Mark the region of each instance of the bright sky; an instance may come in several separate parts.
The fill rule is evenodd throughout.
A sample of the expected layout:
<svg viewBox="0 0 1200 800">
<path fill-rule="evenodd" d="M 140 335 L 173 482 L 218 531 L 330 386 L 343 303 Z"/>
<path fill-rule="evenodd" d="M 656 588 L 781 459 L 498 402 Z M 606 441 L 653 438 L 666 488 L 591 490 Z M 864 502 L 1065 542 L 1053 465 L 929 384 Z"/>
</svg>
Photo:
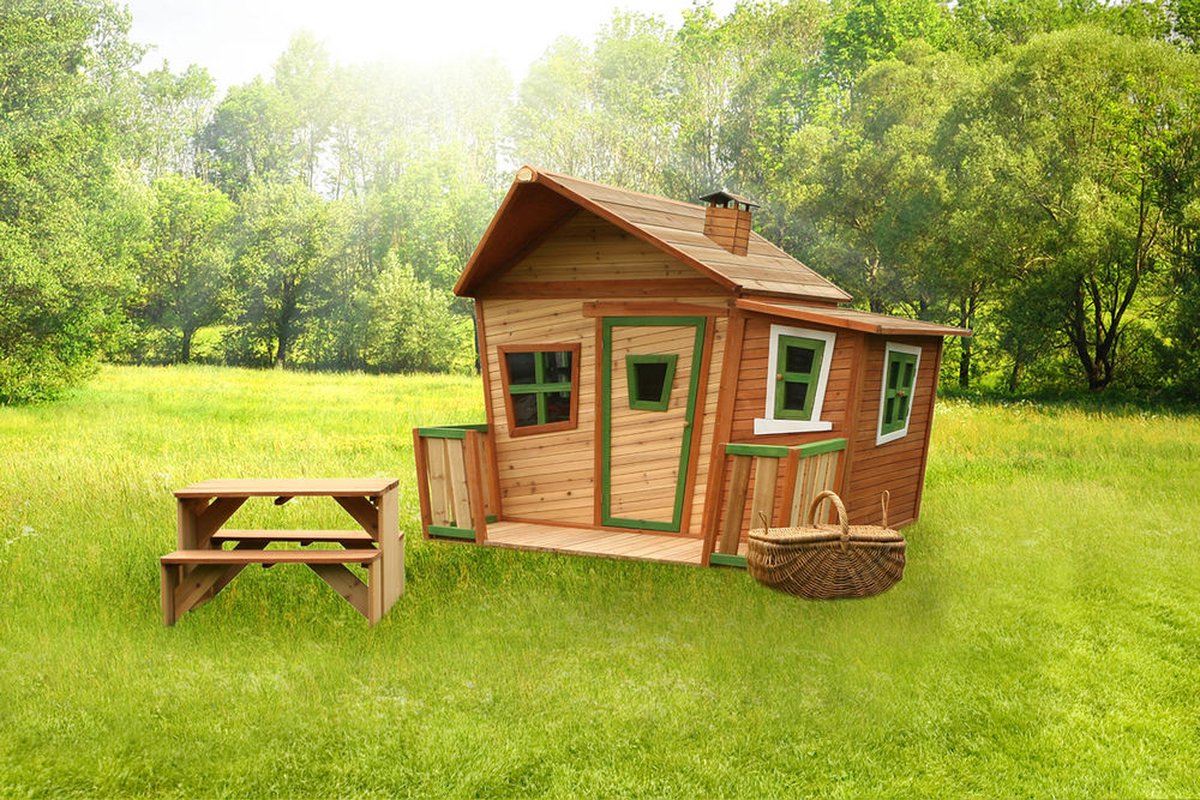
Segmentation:
<svg viewBox="0 0 1200 800">
<path fill-rule="evenodd" d="M 383 61 L 436 64 L 471 55 L 494 56 L 506 64 L 517 82 L 554 39 L 566 33 L 589 43 L 616 7 L 659 15 L 675 28 L 690 0 L 126 0 L 133 15 L 132 39 L 155 46 L 143 62 L 144 68 L 157 68 L 165 57 L 176 72 L 194 62 L 207 68 L 222 89 L 247 81 L 260 74 L 266 76 L 296 30 L 308 30 L 323 42 L 334 60 L 344 64 Z M 735 0 L 714 0 L 714 10 L 722 16 L 732 10 Z"/>
</svg>

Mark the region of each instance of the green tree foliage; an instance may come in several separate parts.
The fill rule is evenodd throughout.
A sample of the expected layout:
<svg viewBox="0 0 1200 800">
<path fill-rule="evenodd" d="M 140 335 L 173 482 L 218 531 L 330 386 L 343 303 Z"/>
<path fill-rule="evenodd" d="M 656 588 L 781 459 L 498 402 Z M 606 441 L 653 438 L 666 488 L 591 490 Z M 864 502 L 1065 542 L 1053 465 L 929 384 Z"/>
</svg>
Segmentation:
<svg viewBox="0 0 1200 800">
<path fill-rule="evenodd" d="M 1038 302 L 1054 309 L 1058 330 L 1077 358 L 1089 389 L 1104 389 L 1115 377 L 1124 327 L 1130 319 L 1150 311 L 1142 298 L 1147 282 L 1160 277 L 1172 256 L 1168 248 L 1172 223 L 1163 204 L 1161 174 L 1191 141 L 1181 136 L 1200 125 L 1195 104 L 1200 77 L 1196 62 L 1165 44 L 1118 36 L 1085 26 L 1036 38 L 1017 52 L 1013 61 L 995 75 L 956 123 L 965 170 L 962 179 L 979 185 L 990 201 L 987 207 L 977 209 L 976 224 L 986 224 L 984 217 L 1021 220 L 1020 228 L 1010 231 L 1013 248 L 1027 255 L 1019 279 L 1044 287 Z"/>
<path fill-rule="evenodd" d="M 0 402 L 21 402 L 52 397 L 87 373 L 96 355 L 117 328 L 122 300 L 129 287 L 128 215 L 122 210 L 125 186 L 117 164 L 118 134 L 122 120 L 123 82 L 138 52 L 127 43 L 128 16 L 101 1 L 11 0 L 0 15 Z"/>
<path fill-rule="evenodd" d="M 417 278 L 411 266 L 400 262 L 390 254 L 383 270 L 376 280 L 370 303 L 370 321 L 366 336 L 365 359 L 370 368 L 385 371 L 464 371 L 473 365 L 473 327 L 471 318 L 453 313 L 454 297 L 448 291 L 436 289 Z"/>
<path fill-rule="evenodd" d="M 165 61 L 162 67 L 139 77 L 140 101 L 133 113 L 134 120 L 128 137 L 135 161 L 139 164 L 148 180 L 153 181 L 167 174 L 193 175 L 198 167 L 197 136 L 207 122 L 213 107 L 216 89 L 215 83 L 205 68 L 192 65 L 179 74 L 173 73 Z"/>
<path fill-rule="evenodd" d="M 323 200 L 300 181 L 285 184 L 257 183 L 243 195 L 239 217 L 240 237 L 237 256 L 231 271 L 231 283 L 228 301 L 235 333 L 231 338 L 230 358 L 243 363 L 270 363 L 280 367 L 288 366 L 294 344 L 329 304 L 332 270 L 344 244 L 345 226 L 343 208 Z"/>
<path fill-rule="evenodd" d="M 202 327 L 216 323 L 222 316 L 221 297 L 227 286 L 229 273 L 230 222 L 235 212 L 234 206 L 218 188 L 195 179 L 168 173 L 153 183 L 153 203 L 144 254 L 140 260 L 140 297 L 136 315 L 150 327 L 178 334 L 178 349 L 168 359 L 189 362 L 194 335 Z"/>
</svg>

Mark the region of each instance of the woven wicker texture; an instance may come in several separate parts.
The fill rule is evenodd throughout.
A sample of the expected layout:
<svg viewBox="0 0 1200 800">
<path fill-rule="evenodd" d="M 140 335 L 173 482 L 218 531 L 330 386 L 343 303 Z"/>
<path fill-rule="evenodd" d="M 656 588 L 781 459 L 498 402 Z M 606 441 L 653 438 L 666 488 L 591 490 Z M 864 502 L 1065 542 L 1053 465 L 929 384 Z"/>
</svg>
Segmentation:
<svg viewBox="0 0 1200 800">
<path fill-rule="evenodd" d="M 903 577 L 906 542 L 900 532 L 886 528 L 888 492 L 883 493 L 883 526 L 850 526 L 843 501 L 833 491 L 823 491 L 814 498 L 810 518 L 816 520 L 818 506 L 828 498 L 838 513 L 838 526 L 820 525 L 770 529 L 765 513 L 760 515 L 764 528 L 749 531 L 747 562 L 749 574 L 764 585 L 791 594 L 812 599 L 852 598 L 872 596 L 884 592 Z"/>
</svg>

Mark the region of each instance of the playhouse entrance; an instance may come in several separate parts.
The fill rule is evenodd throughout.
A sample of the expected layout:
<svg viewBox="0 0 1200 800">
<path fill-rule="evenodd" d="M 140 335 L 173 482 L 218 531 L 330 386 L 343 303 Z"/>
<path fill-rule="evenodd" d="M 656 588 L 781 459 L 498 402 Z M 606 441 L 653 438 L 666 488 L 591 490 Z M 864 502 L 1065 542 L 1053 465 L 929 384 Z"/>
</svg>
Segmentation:
<svg viewBox="0 0 1200 800">
<path fill-rule="evenodd" d="M 690 454 L 702 348 L 707 320 L 702 317 L 604 317 L 602 324 L 602 378 L 598 393 L 601 419 L 600 462 L 601 520 L 604 525 L 676 532 L 680 531 L 688 460 Z"/>
</svg>

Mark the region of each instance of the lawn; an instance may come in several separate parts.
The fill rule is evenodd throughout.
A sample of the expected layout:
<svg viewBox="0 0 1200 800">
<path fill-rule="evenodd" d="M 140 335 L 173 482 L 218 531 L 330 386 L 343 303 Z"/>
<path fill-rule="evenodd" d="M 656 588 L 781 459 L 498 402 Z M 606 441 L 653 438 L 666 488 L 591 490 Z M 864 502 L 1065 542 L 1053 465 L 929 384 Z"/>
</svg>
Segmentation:
<svg viewBox="0 0 1200 800">
<path fill-rule="evenodd" d="M 909 530 L 909 571 L 896 589 L 869 601 L 804 602 L 760 588 L 743 572 L 515 552 L 420 540 L 410 430 L 419 424 L 483 421 L 479 384 L 468 378 L 317 375 L 197 368 L 105 368 L 89 387 L 58 404 L 0 412 L 0 796 L 678 796 L 962 797 L 1195 796 L 1200 790 L 1200 490 L 1200 416 L 1109 415 L 1031 406 L 939 404 L 921 521 Z M 213 601 L 168 630 L 159 623 L 157 555 L 174 548 L 173 488 L 211 476 L 376 476 L 400 478 L 402 529 L 408 533 L 407 593 L 374 630 L 307 569 L 249 569 Z M 246 506 L 248 525 L 279 517 L 344 528 L 333 504 L 299 500 L 282 508 Z"/>
</svg>

